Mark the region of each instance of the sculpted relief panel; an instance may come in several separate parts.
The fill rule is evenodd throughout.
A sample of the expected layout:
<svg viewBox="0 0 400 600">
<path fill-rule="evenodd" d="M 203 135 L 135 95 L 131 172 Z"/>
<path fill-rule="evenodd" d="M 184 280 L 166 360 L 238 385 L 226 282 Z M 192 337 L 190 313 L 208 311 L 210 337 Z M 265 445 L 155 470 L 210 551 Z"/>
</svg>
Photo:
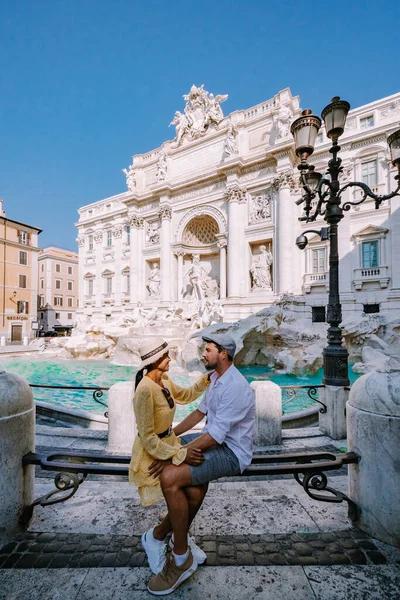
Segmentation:
<svg viewBox="0 0 400 600">
<path fill-rule="evenodd" d="M 251 195 L 249 203 L 249 224 L 252 224 L 267 220 L 271 218 L 271 200 L 272 198 L 270 192 L 262 192 L 262 193 Z"/>
</svg>

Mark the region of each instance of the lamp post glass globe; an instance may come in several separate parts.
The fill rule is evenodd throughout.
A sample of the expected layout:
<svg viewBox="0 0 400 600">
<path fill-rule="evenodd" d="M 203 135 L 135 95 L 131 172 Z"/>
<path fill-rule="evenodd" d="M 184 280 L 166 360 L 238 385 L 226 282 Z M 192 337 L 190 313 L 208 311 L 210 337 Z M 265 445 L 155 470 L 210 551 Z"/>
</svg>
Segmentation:
<svg viewBox="0 0 400 600">
<path fill-rule="evenodd" d="M 317 135 L 322 123 L 320 118 L 312 114 L 311 110 L 307 109 L 302 112 L 302 116 L 294 121 L 291 126 L 291 134 L 293 135 L 295 143 L 296 153 L 302 160 L 306 160 L 313 152 Z"/>
<path fill-rule="evenodd" d="M 337 96 L 332 99 L 331 103 L 324 108 L 321 114 L 325 124 L 326 134 L 330 139 L 336 139 L 342 135 L 344 131 L 347 115 L 350 109 L 350 104 L 346 101 L 339 99 L 341 98 Z"/>
<path fill-rule="evenodd" d="M 391 158 L 393 166 L 397 166 L 400 173 L 400 128 L 390 135 L 387 140 L 390 150 L 391 154 Z"/>
</svg>

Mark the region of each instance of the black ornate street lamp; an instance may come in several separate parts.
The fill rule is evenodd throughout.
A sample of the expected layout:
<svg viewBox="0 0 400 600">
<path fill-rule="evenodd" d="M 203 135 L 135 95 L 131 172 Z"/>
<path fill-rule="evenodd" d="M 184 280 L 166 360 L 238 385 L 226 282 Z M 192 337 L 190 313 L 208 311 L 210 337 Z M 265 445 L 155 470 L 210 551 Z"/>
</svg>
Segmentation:
<svg viewBox="0 0 400 600">
<path fill-rule="evenodd" d="M 310 110 L 304 110 L 301 116 L 292 123 L 291 132 L 295 140 L 296 154 L 301 161 L 298 167 L 300 171 L 300 181 L 305 193 L 296 203 L 305 203 L 304 209 L 305 215 L 298 220 L 308 222 L 315 221 L 318 216 L 323 216 L 329 227 L 319 231 L 311 230 L 305 232 L 297 238 L 296 245 L 303 250 L 309 243 L 305 233 L 317 233 L 323 239 L 329 239 L 330 244 L 329 267 L 329 300 L 327 310 L 327 321 L 330 325 L 327 332 L 328 346 L 323 350 L 324 362 L 324 384 L 335 386 L 346 386 L 350 384 L 348 377 L 348 352 L 342 344 L 342 330 L 340 326 L 342 320 L 339 287 L 338 224 L 344 215 L 343 211 L 348 211 L 352 206 L 360 204 L 369 197 L 375 200 L 375 208 L 379 208 L 381 203 L 397 195 L 400 190 L 400 129 L 389 135 L 387 142 L 390 148 L 392 163 L 399 170 L 395 178 L 398 183 L 396 190 L 388 195 L 378 196 L 363 182 L 350 182 L 341 187 L 338 178 L 343 169 L 341 165 L 342 161 L 338 156 L 340 150 L 338 139 L 343 133 L 347 115 L 350 109 L 349 103 L 336 96 L 329 105 L 324 108 L 321 115 L 325 123 L 326 135 L 333 141 L 329 152 L 333 155 L 328 164 L 327 175 L 315 172 L 313 165 L 308 164 L 307 160 L 314 150 L 315 141 L 322 122 L 320 118 L 312 114 Z M 356 202 L 346 201 L 342 206 L 341 201 L 343 192 L 350 187 L 360 187 L 364 193 L 362 199 Z M 311 205 L 316 198 L 316 206 Z"/>
</svg>

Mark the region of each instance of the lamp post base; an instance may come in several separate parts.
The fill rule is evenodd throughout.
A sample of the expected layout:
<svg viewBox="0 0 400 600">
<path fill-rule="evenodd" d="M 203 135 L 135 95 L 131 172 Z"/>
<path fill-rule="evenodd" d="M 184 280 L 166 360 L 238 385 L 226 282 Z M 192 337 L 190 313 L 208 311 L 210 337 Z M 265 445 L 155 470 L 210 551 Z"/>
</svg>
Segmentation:
<svg viewBox="0 0 400 600">
<path fill-rule="evenodd" d="M 329 345 L 323 350 L 324 370 L 324 376 L 322 382 L 325 385 L 346 387 L 350 386 L 350 381 L 348 377 L 348 352 L 345 347 L 329 346 Z"/>
</svg>

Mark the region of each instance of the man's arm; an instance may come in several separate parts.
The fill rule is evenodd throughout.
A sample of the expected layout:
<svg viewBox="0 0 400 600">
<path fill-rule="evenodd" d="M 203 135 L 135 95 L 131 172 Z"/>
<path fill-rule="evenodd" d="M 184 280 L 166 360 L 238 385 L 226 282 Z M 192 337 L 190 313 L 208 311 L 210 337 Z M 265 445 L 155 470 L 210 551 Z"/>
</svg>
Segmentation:
<svg viewBox="0 0 400 600">
<path fill-rule="evenodd" d="M 174 427 L 174 432 L 176 436 L 182 435 L 182 434 L 196 426 L 205 416 L 202 412 L 197 409 L 189 414 L 184 420 Z"/>
<path fill-rule="evenodd" d="M 182 447 L 186 448 L 190 448 L 190 447 L 202 450 L 202 451 L 212 447 L 218 445 L 218 442 L 206 431 L 197 438 L 188 444 Z"/>
</svg>

